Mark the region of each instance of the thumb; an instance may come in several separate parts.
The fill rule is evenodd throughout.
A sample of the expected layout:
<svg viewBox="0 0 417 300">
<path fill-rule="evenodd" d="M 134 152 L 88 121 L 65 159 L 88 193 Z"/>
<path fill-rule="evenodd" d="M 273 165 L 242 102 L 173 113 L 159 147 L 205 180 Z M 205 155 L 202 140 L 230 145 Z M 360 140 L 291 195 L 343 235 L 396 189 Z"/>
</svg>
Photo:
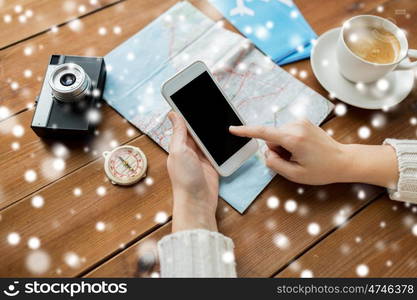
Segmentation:
<svg viewBox="0 0 417 300">
<path fill-rule="evenodd" d="M 173 126 L 173 134 L 170 141 L 169 150 L 170 152 L 174 149 L 183 145 L 186 143 L 187 135 L 187 129 L 185 124 L 181 117 L 176 113 L 171 111 L 170 113 L 169 111 L 168 117 L 171 122 Z"/>
<path fill-rule="evenodd" d="M 288 179 L 294 180 L 296 176 L 298 169 L 299 171 L 300 166 L 295 162 L 288 161 L 279 156 L 277 153 L 269 149 L 265 152 L 266 160 L 266 165 L 273 170 L 282 176 Z"/>
</svg>

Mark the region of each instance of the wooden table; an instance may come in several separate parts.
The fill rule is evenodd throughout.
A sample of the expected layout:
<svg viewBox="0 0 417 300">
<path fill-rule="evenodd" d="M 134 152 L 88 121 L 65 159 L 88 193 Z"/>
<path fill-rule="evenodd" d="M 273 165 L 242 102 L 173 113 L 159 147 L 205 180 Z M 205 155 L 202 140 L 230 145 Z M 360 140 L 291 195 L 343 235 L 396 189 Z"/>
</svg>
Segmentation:
<svg viewBox="0 0 417 300">
<path fill-rule="evenodd" d="M 17 0 L 0 2 L 0 138 L 0 276 L 80 276 L 125 277 L 158 275 L 158 265 L 146 272 L 138 268 L 138 259 L 145 254 L 155 252 L 155 242 L 171 231 L 171 191 L 165 163 L 166 153 L 147 137 L 133 127 L 107 105 L 102 106 L 102 122 L 95 137 L 90 142 L 43 140 L 36 136 L 30 128 L 34 99 L 39 91 L 49 56 L 54 53 L 103 56 L 173 5 L 178 0 L 108 0 L 88 1 Z M 219 230 L 235 241 L 238 275 L 245 277 L 297 277 L 301 275 L 355 277 L 359 265 L 366 265 L 369 270 L 368 276 L 417 276 L 417 237 L 412 234 L 412 227 L 417 221 L 417 207 L 389 200 L 384 189 L 360 184 L 337 184 L 325 186 L 308 186 L 296 184 L 277 176 L 259 196 L 244 215 L 240 215 L 220 199 L 218 212 Z M 322 126 L 336 139 L 345 143 L 380 144 L 386 137 L 403 138 L 416 138 L 416 123 L 411 118 L 416 117 L 415 91 L 401 105 L 387 112 L 364 110 L 348 106 L 348 112 L 342 116 L 332 115 Z M 417 48 L 417 4 L 415 0 L 374 0 L 370 1 L 298 0 L 297 4 L 307 20 L 318 34 L 340 25 L 352 15 L 370 13 L 390 18 L 407 31 L 411 47 Z M 129 144 L 141 147 L 149 158 L 149 177 L 153 179 L 130 188 L 114 187 L 104 176 L 101 153 L 117 144 Z M 313 76 L 308 59 L 284 67 L 289 71 L 325 97 L 330 97 Z M 206 1 L 192 0 L 194 4 L 213 19 L 219 20 L 223 17 Z M 274 242 L 279 234 L 287 236 L 290 244 L 286 249 L 279 249 Z M 299 208 L 293 213 L 286 212 L 282 204 L 289 199 L 295 200 Z M 357 132 L 361 126 L 368 126 L 372 132 L 368 139 L 360 139 Z M 277 196 L 281 204 L 276 210 L 267 207 L 267 198 Z M 165 224 L 156 223 L 155 216 L 161 212 L 167 213 L 168 218 Z M 387 122 L 378 128 L 372 121 L 376 116 Z M 319 224 L 319 232 L 309 233 L 309 225 Z M 54 161 L 65 167 L 53 170 Z M 299 71 L 306 71 L 308 76 L 300 78 Z"/>
</svg>

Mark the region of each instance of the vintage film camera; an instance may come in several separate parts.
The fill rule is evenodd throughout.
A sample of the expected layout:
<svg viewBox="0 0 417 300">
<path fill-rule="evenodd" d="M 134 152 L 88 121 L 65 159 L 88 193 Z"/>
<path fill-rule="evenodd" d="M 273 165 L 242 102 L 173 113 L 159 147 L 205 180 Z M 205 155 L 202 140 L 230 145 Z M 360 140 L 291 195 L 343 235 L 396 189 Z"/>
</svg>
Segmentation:
<svg viewBox="0 0 417 300">
<path fill-rule="evenodd" d="M 97 107 L 103 93 L 106 75 L 106 69 L 103 57 L 88 57 L 57 55 L 52 55 L 47 69 L 41 91 L 35 103 L 36 106 L 31 126 L 38 136 L 51 137 L 64 137 L 84 135 L 90 133 L 93 129 L 97 119 L 92 112 L 97 112 Z"/>
</svg>

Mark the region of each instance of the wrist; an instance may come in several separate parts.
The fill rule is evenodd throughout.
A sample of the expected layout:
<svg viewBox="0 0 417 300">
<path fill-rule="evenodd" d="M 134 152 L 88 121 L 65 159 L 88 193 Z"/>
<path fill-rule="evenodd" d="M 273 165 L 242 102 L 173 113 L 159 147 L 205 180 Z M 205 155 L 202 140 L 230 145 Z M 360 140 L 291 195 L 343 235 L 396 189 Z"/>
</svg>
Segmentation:
<svg viewBox="0 0 417 300">
<path fill-rule="evenodd" d="M 215 208 L 211 208 L 206 197 L 202 197 L 198 195 L 194 195 L 184 192 L 174 192 L 173 211 L 173 222 L 172 231 L 175 232 L 184 230 L 201 229 L 205 229 L 211 231 L 217 231 L 217 224 L 215 216 Z"/>
<path fill-rule="evenodd" d="M 391 146 L 385 145 L 371 145 L 349 144 L 343 145 L 342 143 L 341 147 L 343 154 L 340 173 L 340 182 L 358 182 L 371 184 L 391 188 L 395 188 L 398 181 L 398 169 L 395 151 Z"/>
</svg>

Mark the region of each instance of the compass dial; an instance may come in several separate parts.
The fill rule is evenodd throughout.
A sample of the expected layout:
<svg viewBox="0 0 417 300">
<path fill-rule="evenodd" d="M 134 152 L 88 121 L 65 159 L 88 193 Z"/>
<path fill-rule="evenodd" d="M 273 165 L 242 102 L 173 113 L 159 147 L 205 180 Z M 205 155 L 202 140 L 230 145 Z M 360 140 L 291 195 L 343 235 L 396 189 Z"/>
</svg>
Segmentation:
<svg viewBox="0 0 417 300">
<path fill-rule="evenodd" d="M 110 152 L 102 153 L 105 157 L 105 169 L 107 176 L 111 179 L 113 183 L 124 185 L 129 185 L 135 183 L 142 178 L 145 174 L 147 166 L 147 161 L 145 156 L 139 148 L 131 146 L 122 146 L 117 148 Z"/>
</svg>

